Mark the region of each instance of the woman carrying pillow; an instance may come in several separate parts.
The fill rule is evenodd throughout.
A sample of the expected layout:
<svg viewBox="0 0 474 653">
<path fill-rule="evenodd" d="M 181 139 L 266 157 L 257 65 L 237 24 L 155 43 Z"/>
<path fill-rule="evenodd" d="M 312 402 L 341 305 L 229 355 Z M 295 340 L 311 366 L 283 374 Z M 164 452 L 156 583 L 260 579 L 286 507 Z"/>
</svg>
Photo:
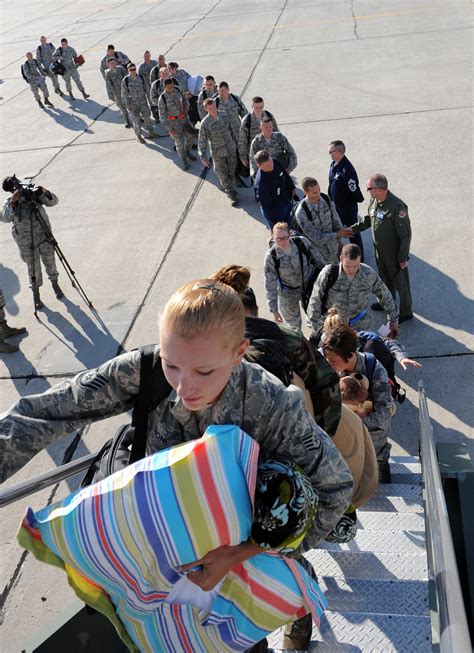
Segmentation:
<svg viewBox="0 0 474 653">
<path fill-rule="evenodd" d="M 245 314 L 239 295 L 228 286 L 208 279 L 189 282 L 175 292 L 165 307 L 160 323 L 160 345 L 156 347 L 156 364 L 162 364 L 165 375 L 173 390 L 148 416 L 147 454 L 202 436 L 209 424 L 236 424 L 260 443 L 261 456 L 286 460 L 302 468 L 308 476 L 318 498 L 315 516 L 304 542 L 304 548 L 313 548 L 331 531 L 351 501 L 353 483 L 349 469 L 325 432 L 321 430 L 307 412 L 300 392 L 286 387 L 260 367 L 242 360 L 249 342 L 245 338 Z M 18 453 L 22 464 L 55 439 L 92 422 L 130 410 L 138 391 L 140 374 L 140 352 L 136 350 L 121 355 L 92 370 L 85 371 L 41 394 L 22 398 L 4 414 L 0 423 L 0 463 L 6 461 L 10 473 L 19 466 L 13 454 Z M 210 590 L 236 565 L 259 553 L 261 549 L 250 540 L 235 546 L 223 547 L 209 552 L 203 559 L 190 564 L 200 564 L 200 569 L 189 573 L 188 578 L 205 590 Z M 308 645 L 311 637 L 311 619 L 304 618 L 294 624 L 293 632 L 298 638 L 298 649 L 303 638 Z M 28 449 L 29 455 L 19 454 Z"/>
</svg>

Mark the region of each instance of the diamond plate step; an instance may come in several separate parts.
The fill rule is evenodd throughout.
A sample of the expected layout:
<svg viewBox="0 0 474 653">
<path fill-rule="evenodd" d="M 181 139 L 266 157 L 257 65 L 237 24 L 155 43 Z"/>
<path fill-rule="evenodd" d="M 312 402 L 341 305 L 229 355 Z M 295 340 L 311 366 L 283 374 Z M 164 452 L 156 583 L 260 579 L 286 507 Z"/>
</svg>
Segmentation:
<svg viewBox="0 0 474 653">
<path fill-rule="evenodd" d="M 431 653 L 431 625 L 429 617 L 356 613 L 336 613 L 327 611 L 321 620 L 320 629 L 313 628 L 312 643 L 308 649 L 310 653 L 336 653 L 340 651 L 346 653 L 357 653 L 368 651 L 372 653 L 389 653 L 393 652 L 414 653 Z M 273 652 L 284 651 L 276 647 L 281 646 L 282 635 L 281 631 L 277 631 L 268 638 L 269 645 L 275 647 Z"/>
<path fill-rule="evenodd" d="M 402 484 L 414 484 L 421 485 L 422 479 L 421 474 L 409 473 L 391 473 L 392 482 L 399 485 Z"/>
<path fill-rule="evenodd" d="M 408 530 L 421 531 L 425 529 L 425 522 L 423 514 L 410 512 L 402 512 L 398 513 L 392 512 L 374 512 L 357 510 L 357 515 L 358 519 L 357 528 L 367 530 Z"/>
<path fill-rule="evenodd" d="M 388 497 L 399 497 L 416 500 L 421 498 L 422 494 L 421 488 L 416 484 L 395 484 L 380 484 L 375 494 L 375 497 L 387 496 Z"/>
<path fill-rule="evenodd" d="M 424 509 L 421 495 L 417 498 L 413 493 L 412 486 L 401 485 L 397 485 L 398 488 L 410 487 L 411 493 L 407 496 L 398 496 L 394 495 L 386 496 L 378 492 L 365 504 L 357 510 L 358 515 L 366 511 L 373 512 L 402 512 L 423 513 Z M 416 486 L 418 493 L 421 493 L 421 487 Z"/>
<path fill-rule="evenodd" d="M 424 531 L 400 531 L 386 530 L 378 531 L 360 530 L 357 534 L 355 540 L 346 544 L 339 544 L 327 542 L 322 542 L 319 546 L 320 549 L 331 551 L 337 551 L 370 552 L 375 554 L 381 552 L 391 553 L 396 552 L 401 552 L 405 555 L 414 555 L 423 553 L 425 550 L 425 535 Z"/>
<path fill-rule="evenodd" d="M 419 457 L 417 456 L 412 456 L 406 455 L 408 456 L 391 456 L 389 460 L 390 463 L 399 464 L 403 464 L 420 463 Z"/>
<path fill-rule="evenodd" d="M 372 554 L 371 552 L 355 553 L 348 551 L 326 551 L 319 549 L 314 549 L 304 554 L 313 566 L 318 575 L 338 577 L 345 577 L 349 579 L 363 579 L 386 580 L 396 579 L 401 580 L 428 580 L 428 572 L 426 555 L 422 552 L 416 555 L 404 555 L 400 553 L 382 553 Z"/>
<path fill-rule="evenodd" d="M 392 474 L 421 474 L 421 464 L 418 462 L 390 462 L 390 467 Z"/>
<path fill-rule="evenodd" d="M 320 588 L 324 591 L 331 610 L 339 612 L 360 612 L 397 615 L 429 615 L 428 594 L 428 581 L 376 580 L 347 579 L 324 576 L 319 579 Z"/>
</svg>

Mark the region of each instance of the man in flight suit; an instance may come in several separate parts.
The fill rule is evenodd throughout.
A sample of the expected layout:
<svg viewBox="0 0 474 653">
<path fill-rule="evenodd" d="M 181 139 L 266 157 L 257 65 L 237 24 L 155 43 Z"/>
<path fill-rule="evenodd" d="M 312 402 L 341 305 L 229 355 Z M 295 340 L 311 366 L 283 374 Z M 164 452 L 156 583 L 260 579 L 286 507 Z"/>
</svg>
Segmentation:
<svg viewBox="0 0 474 653">
<path fill-rule="evenodd" d="M 409 252 L 411 240 L 411 228 L 407 205 L 388 190 L 387 178 L 381 174 L 375 174 L 367 181 L 367 189 L 371 198 L 368 208 L 368 215 L 350 227 L 354 234 L 371 227 L 377 266 L 379 274 L 395 299 L 398 291 L 400 305 L 399 310 L 399 323 L 412 319 L 412 300 L 408 269 Z M 371 306 L 375 310 L 382 310 L 378 303 Z"/>
</svg>

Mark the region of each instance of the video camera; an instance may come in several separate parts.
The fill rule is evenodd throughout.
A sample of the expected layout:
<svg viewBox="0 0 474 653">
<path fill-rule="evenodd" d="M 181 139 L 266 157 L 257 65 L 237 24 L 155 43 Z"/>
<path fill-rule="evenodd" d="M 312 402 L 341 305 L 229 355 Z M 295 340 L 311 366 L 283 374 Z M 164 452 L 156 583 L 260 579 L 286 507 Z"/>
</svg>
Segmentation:
<svg viewBox="0 0 474 653">
<path fill-rule="evenodd" d="M 33 184 L 27 184 L 20 181 L 15 175 L 10 176 L 11 187 L 12 191 L 18 190 L 23 196 L 27 201 L 33 201 L 38 202 L 41 194 L 42 194 L 42 189 L 38 187 Z"/>
</svg>

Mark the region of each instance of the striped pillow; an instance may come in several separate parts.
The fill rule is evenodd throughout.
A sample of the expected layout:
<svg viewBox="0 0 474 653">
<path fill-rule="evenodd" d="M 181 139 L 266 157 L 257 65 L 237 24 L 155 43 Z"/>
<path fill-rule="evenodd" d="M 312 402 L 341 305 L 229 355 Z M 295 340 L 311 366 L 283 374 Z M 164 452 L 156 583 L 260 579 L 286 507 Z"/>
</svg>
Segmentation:
<svg viewBox="0 0 474 653">
<path fill-rule="evenodd" d="M 110 618 L 122 639 L 132 651 L 162 652 L 183 651 L 208 653 L 247 649 L 280 626 L 311 611 L 316 622 L 327 604 L 318 586 L 296 561 L 271 552 L 262 553 L 233 568 L 206 602 L 168 603 L 168 596 L 183 575 L 175 570 L 178 566 L 201 558 L 209 551 L 223 545 L 237 545 L 250 536 L 259 445 L 252 438 L 235 426 L 212 426 L 203 437 L 154 454 L 94 485 L 76 492 L 59 502 L 35 513 L 29 508 L 21 526 L 17 540 L 39 559 L 65 569 L 71 585 L 80 598 Z"/>
</svg>

